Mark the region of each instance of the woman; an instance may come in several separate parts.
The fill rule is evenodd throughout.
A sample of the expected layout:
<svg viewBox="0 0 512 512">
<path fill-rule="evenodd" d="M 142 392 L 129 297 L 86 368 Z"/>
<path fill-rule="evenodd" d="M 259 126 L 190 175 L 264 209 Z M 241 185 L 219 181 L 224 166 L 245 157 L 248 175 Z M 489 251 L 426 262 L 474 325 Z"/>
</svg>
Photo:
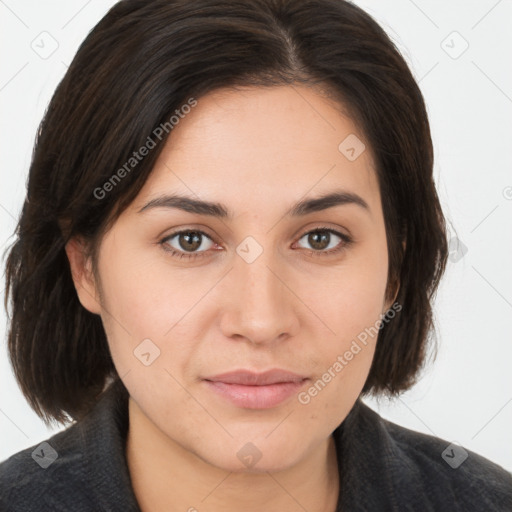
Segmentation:
<svg viewBox="0 0 512 512">
<path fill-rule="evenodd" d="M 433 152 L 424 100 L 404 60 L 381 28 L 362 9 L 341 0 L 162 1 L 124 0 L 115 5 L 87 37 L 57 89 L 40 128 L 29 176 L 28 190 L 15 240 L 7 260 L 7 294 L 13 305 L 8 344 L 15 374 L 29 403 L 45 421 L 73 421 L 73 425 L 39 445 L 16 454 L 0 465 L 2 510 L 179 510 L 198 511 L 511 510 L 512 478 L 503 468 L 462 448 L 383 420 L 360 400 L 366 394 L 396 395 L 412 386 L 423 363 L 433 322 L 432 302 L 447 261 L 446 226 L 432 177 Z"/>
</svg>

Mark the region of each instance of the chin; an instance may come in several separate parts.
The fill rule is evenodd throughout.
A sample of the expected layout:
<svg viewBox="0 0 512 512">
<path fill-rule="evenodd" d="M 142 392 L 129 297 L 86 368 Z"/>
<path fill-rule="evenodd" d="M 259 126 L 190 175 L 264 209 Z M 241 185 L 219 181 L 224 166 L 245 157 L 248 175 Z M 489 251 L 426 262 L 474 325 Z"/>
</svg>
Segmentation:
<svg viewBox="0 0 512 512">
<path fill-rule="evenodd" d="M 273 446 L 269 443 L 255 441 L 253 444 L 251 441 L 239 442 L 233 441 L 230 445 L 218 443 L 208 454 L 202 453 L 196 454 L 209 464 L 213 465 L 223 470 L 235 473 L 262 474 L 269 472 L 277 472 L 289 469 L 296 464 L 300 458 L 300 454 L 297 449 L 300 443 L 290 443 L 289 447 L 284 445 L 276 438 L 277 446 Z M 216 452 L 219 448 L 223 451 L 220 453 Z M 233 449 L 228 448 L 233 445 Z"/>
</svg>

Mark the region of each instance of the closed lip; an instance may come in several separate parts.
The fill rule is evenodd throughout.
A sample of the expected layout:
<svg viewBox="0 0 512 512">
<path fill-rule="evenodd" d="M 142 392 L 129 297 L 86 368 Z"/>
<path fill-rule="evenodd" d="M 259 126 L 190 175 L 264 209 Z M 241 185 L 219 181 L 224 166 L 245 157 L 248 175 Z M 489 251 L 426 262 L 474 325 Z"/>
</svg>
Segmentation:
<svg viewBox="0 0 512 512">
<path fill-rule="evenodd" d="M 305 380 L 307 378 L 298 374 L 282 369 L 274 369 L 260 373 L 249 370 L 241 369 L 207 377 L 203 380 L 214 382 L 222 382 L 228 384 L 233 384 L 255 386 L 260 386 L 291 382 L 295 383 L 299 383 Z"/>
</svg>

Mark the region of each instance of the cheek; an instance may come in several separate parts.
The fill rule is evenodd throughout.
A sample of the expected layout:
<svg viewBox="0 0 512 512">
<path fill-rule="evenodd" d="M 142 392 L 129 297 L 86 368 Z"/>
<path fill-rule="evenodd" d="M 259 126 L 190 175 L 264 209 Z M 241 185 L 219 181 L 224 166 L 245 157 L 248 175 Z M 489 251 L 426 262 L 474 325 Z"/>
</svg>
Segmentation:
<svg viewBox="0 0 512 512">
<path fill-rule="evenodd" d="M 361 392 L 370 370 L 375 351 L 376 337 L 368 336 L 364 339 L 356 336 L 352 337 L 349 333 L 345 333 L 336 342 L 320 346 L 315 357 L 315 374 L 308 386 L 298 394 L 297 400 L 307 417 L 313 424 L 318 423 L 318 428 L 322 428 L 321 424 L 326 422 L 333 426 L 338 425 L 348 413 Z"/>
<path fill-rule="evenodd" d="M 171 379 L 166 370 L 174 374 L 188 362 L 197 348 L 195 340 L 199 340 L 202 327 L 197 315 L 201 299 L 211 287 L 211 283 L 203 278 L 191 279 L 189 272 L 171 272 L 168 265 L 161 261 L 150 261 L 134 251 L 126 250 L 115 254 L 106 250 L 100 268 L 104 293 L 102 318 L 113 360 L 120 377 L 129 373 L 131 382 L 144 387 L 151 386 L 155 378 Z"/>
<path fill-rule="evenodd" d="M 358 396 L 369 372 L 375 351 L 383 305 L 387 278 L 387 266 L 388 262 L 385 244 L 375 244 L 372 251 L 368 248 L 352 258 L 348 258 L 343 266 L 333 271 L 329 279 L 323 279 L 321 289 L 316 288 L 308 294 L 308 303 L 329 329 L 330 335 L 318 337 L 311 364 L 317 374 L 317 383 L 311 391 L 311 398 L 325 388 L 330 390 L 322 391 L 325 408 L 335 405 L 341 400 L 349 400 Z"/>
<path fill-rule="evenodd" d="M 339 341 L 338 348 L 342 348 L 346 343 L 366 329 L 375 325 L 383 312 L 386 285 L 387 281 L 387 258 L 385 253 L 380 252 L 382 258 L 368 257 L 356 255 L 338 268 L 332 270 L 327 278 L 323 276 L 317 276 L 316 281 L 322 285 L 315 287 L 308 286 L 308 282 L 304 281 L 301 293 L 307 297 L 308 304 L 311 308 L 324 322 L 335 339 Z M 310 276 L 309 283 L 315 282 Z"/>
<path fill-rule="evenodd" d="M 172 271 L 162 258 L 149 257 L 145 254 L 153 251 L 143 251 L 138 247 L 128 248 L 120 254 L 105 253 L 101 272 L 104 277 L 102 281 L 105 292 L 104 308 L 134 336 L 140 336 L 161 338 L 191 310 L 208 288 L 208 283 L 195 278 L 191 279 L 190 272 Z"/>
</svg>

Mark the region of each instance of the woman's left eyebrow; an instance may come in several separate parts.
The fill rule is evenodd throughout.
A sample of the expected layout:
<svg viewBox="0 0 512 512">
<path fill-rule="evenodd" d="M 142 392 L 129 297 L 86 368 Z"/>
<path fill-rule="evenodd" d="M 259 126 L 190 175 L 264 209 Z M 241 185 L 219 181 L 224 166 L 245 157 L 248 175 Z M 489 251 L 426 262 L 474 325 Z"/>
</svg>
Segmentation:
<svg viewBox="0 0 512 512">
<path fill-rule="evenodd" d="M 173 208 L 182 210 L 191 213 L 225 219 L 233 219 L 233 214 L 226 206 L 220 203 L 196 199 L 183 195 L 174 194 L 170 195 L 162 195 L 151 200 L 137 212 L 140 213 L 155 208 Z M 303 199 L 292 206 L 284 215 L 294 217 L 303 216 L 330 208 L 343 205 L 355 205 L 360 207 L 370 213 L 370 209 L 367 202 L 360 196 L 352 192 L 341 190 L 330 192 L 315 198 Z"/>
</svg>

